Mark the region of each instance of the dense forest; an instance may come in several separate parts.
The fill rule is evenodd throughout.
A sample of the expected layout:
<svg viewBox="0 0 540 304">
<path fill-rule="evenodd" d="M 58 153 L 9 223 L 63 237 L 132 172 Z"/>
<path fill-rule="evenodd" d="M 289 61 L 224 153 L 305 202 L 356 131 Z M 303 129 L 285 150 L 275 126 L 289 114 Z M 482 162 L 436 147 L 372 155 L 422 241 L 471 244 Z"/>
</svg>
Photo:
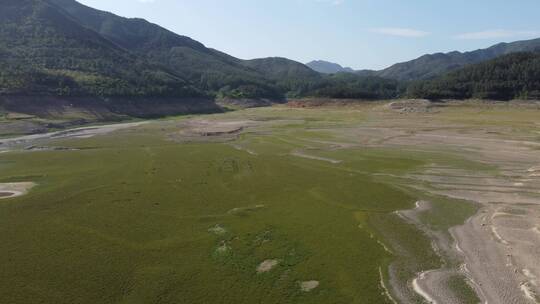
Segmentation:
<svg viewBox="0 0 540 304">
<path fill-rule="evenodd" d="M 518 99 L 540 99 L 540 53 L 516 53 L 508 55 L 486 62 L 469 66 L 436 79 L 429 81 L 414 83 L 410 85 L 407 92 L 410 97 L 416 98 L 439 99 L 467 99 L 471 98 L 503 100 Z"/>
</svg>

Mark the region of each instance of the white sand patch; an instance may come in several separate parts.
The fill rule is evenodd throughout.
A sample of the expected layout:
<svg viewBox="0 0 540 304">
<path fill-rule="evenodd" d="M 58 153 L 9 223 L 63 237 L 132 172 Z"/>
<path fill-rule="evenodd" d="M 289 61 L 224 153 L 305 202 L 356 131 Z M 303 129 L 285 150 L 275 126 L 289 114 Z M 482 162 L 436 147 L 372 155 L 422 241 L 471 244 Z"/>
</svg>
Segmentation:
<svg viewBox="0 0 540 304">
<path fill-rule="evenodd" d="M 320 285 L 319 281 L 311 280 L 313 281 L 309 281 L 299 282 L 300 287 L 302 292 L 309 292 L 316 288 Z"/>
<path fill-rule="evenodd" d="M 524 217 L 524 215 L 519 214 L 515 214 L 504 212 L 494 212 L 491 218 L 492 220 L 497 218 L 500 217 Z"/>
<path fill-rule="evenodd" d="M 528 282 L 523 282 L 520 286 L 521 291 L 522 291 L 527 298 L 531 300 L 535 303 L 539 303 L 536 300 L 536 293 L 533 291 Z"/>
<path fill-rule="evenodd" d="M 532 270 L 527 269 L 523 269 L 523 271 L 522 271 L 525 276 L 531 280 L 532 285 L 537 285 L 537 279 L 536 275 L 535 275 L 530 271 Z"/>
<path fill-rule="evenodd" d="M 397 304 L 397 303 L 391 294 L 385 283 L 383 274 L 382 269 L 383 268 L 379 267 L 380 285 L 384 292 L 384 294 L 392 303 Z"/>
<path fill-rule="evenodd" d="M 540 172 L 540 166 L 535 166 L 530 168 L 526 171 L 531 172 Z"/>
<path fill-rule="evenodd" d="M 381 246 L 382 246 L 385 251 L 390 254 L 394 254 L 393 251 L 390 250 L 384 243 L 379 240 L 377 240 L 377 243 Z"/>
<path fill-rule="evenodd" d="M 437 303 L 425 290 L 421 288 L 418 282 L 420 280 L 424 280 L 429 271 L 427 272 L 423 272 L 419 274 L 417 278 L 414 279 L 412 283 L 413 289 L 415 292 L 427 301 L 427 303 L 437 304 Z"/>
<path fill-rule="evenodd" d="M 251 155 L 257 156 L 258 154 L 252 150 L 249 149 L 239 145 L 236 144 L 232 145 L 236 150 L 237 150 L 246 152 Z"/>
<path fill-rule="evenodd" d="M 226 242 L 223 242 L 216 250 L 217 253 L 223 254 L 228 252 L 232 249 L 231 248 Z"/>
<path fill-rule="evenodd" d="M 218 235 L 222 235 L 227 233 L 227 230 L 223 227 L 220 225 L 218 224 L 208 229 L 209 232 Z"/>
<path fill-rule="evenodd" d="M 495 226 L 491 226 L 491 230 L 496 239 L 500 241 L 502 244 L 507 245 L 509 244 L 506 240 L 502 238 L 500 234 L 498 232 L 497 228 Z"/>
<path fill-rule="evenodd" d="M 0 199 L 5 199 L 12 198 L 20 196 L 27 194 L 29 190 L 35 186 L 36 186 L 36 184 L 32 182 L 20 182 L 16 183 L 0 183 Z"/>
<path fill-rule="evenodd" d="M 342 160 L 338 160 L 329 158 L 322 157 L 311 155 L 306 154 L 302 152 L 295 151 L 290 154 L 293 156 L 309 159 L 314 160 L 316 160 L 328 162 L 333 164 L 337 164 L 342 163 Z"/>
<path fill-rule="evenodd" d="M 456 251 L 461 254 L 464 254 L 464 252 L 459 245 L 459 244 L 457 241 L 455 244 Z"/>
<path fill-rule="evenodd" d="M 273 269 L 273 268 L 279 264 L 279 260 L 275 259 L 270 259 L 262 262 L 256 269 L 257 273 L 261 273 L 268 272 Z"/>
<path fill-rule="evenodd" d="M 247 207 L 242 207 L 234 208 L 228 211 L 227 213 L 230 214 L 236 214 L 242 212 L 251 211 L 255 211 L 259 209 L 265 208 L 265 205 L 260 204 L 260 205 L 251 206 Z"/>
<path fill-rule="evenodd" d="M 468 274 L 469 272 L 469 270 L 466 263 L 462 263 L 459 268 L 462 273 Z"/>
</svg>

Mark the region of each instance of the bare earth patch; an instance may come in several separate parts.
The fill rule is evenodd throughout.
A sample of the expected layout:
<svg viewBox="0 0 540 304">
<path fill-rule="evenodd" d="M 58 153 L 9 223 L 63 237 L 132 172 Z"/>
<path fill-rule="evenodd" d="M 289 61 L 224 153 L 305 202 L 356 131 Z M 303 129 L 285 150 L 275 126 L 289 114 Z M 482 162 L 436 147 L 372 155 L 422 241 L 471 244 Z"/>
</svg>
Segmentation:
<svg viewBox="0 0 540 304">
<path fill-rule="evenodd" d="M 219 254 L 223 254 L 228 253 L 231 249 L 231 247 L 225 241 L 221 243 L 219 247 L 217 247 L 216 252 Z"/>
<path fill-rule="evenodd" d="M 266 260 L 261 263 L 256 269 L 257 273 L 263 273 L 268 272 L 273 269 L 273 268 L 279 264 L 279 260 L 273 259 L 269 259 L 271 260 Z"/>
<path fill-rule="evenodd" d="M 309 159 L 313 160 L 317 160 L 327 162 L 334 164 L 338 164 L 342 162 L 343 161 L 329 158 L 322 157 L 306 154 L 302 152 L 298 151 L 295 151 L 290 154 L 293 156 Z"/>
<path fill-rule="evenodd" d="M 29 135 L 13 138 L 4 139 L 0 140 L 0 148 L 11 148 L 15 146 L 26 145 L 48 140 L 53 139 L 80 138 L 89 138 L 94 136 L 103 135 L 119 130 L 135 127 L 145 124 L 147 122 L 137 122 L 133 123 L 122 123 L 90 127 L 84 127 L 60 131 L 40 134 Z"/>
<path fill-rule="evenodd" d="M 302 292 L 309 292 L 316 288 L 320 285 L 319 281 L 311 280 L 313 281 L 309 281 L 299 282 L 300 287 Z"/>
<path fill-rule="evenodd" d="M 17 183 L 0 183 L 0 199 L 14 198 L 15 197 L 21 196 L 27 194 L 30 189 L 33 188 L 36 184 L 32 182 L 19 182 Z"/>
<path fill-rule="evenodd" d="M 209 232 L 218 235 L 222 235 L 227 233 L 227 230 L 225 228 L 218 224 L 219 225 L 215 225 L 215 226 L 208 229 Z"/>
<path fill-rule="evenodd" d="M 540 264 L 538 260 L 540 243 L 540 141 L 535 130 L 540 112 L 523 113 L 504 108 L 504 120 L 500 109 L 469 108 L 448 103 L 441 107 L 421 101 L 395 103 L 372 109 L 370 119 L 345 128 L 325 129 L 333 135 L 335 142 L 347 142 L 347 147 L 341 147 L 328 143 L 326 150 L 373 148 L 398 149 L 409 152 L 442 153 L 483 164 L 492 169 L 483 171 L 473 168 L 466 168 L 461 164 L 440 166 L 436 164 L 426 166 L 424 170 L 401 177 L 409 180 L 408 185 L 420 191 L 476 203 L 481 210 L 461 226 L 451 228 L 449 234 L 428 233 L 436 248 L 460 262 L 462 266 L 451 266 L 419 273 L 415 279 L 416 293 L 429 301 L 441 303 L 462 303 L 457 294 L 447 287 L 449 277 L 465 277 L 483 303 L 500 304 L 540 303 Z M 407 281 L 393 280 L 391 275 L 388 288 L 398 302 L 411 302 L 407 295 L 413 292 L 413 278 Z M 406 220 L 416 222 L 416 214 L 429 207 L 421 202 L 414 209 L 397 213 Z M 300 157 L 329 162 L 337 161 L 307 154 L 300 150 L 293 150 L 291 154 Z"/>
<path fill-rule="evenodd" d="M 227 213 L 233 215 L 246 212 L 251 212 L 256 211 L 260 209 L 265 208 L 265 205 L 261 205 L 263 204 L 259 205 L 258 205 L 246 207 L 242 207 L 234 208 L 228 211 Z"/>
</svg>

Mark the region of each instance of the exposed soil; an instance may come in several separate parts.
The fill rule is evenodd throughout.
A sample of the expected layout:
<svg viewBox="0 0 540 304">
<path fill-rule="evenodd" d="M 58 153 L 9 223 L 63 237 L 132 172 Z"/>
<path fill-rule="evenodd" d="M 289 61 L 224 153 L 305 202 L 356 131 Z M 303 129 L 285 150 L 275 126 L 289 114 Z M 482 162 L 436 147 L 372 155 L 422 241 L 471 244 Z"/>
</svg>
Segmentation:
<svg viewBox="0 0 540 304">
<path fill-rule="evenodd" d="M 28 191 L 36 185 L 35 183 L 31 182 L 18 182 L 16 183 L 0 183 L 0 199 L 5 199 L 17 197 L 22 196 L 28 193 Z"/>
<path fill-rule="evenodd" d="M 311 281 L 309 281 L 299 282 L 300 288 L 302 292 L 309 292 L 313 290 L 319 286 L 321 282 L 313 280 Z"/>
<path fill-rule="evenodd" d="M 294 151 L 290 154 L 293 156 L 309 159 L 322 161 L 327 162 L 334 164 L 338 164 L 342 162 L 341 160 L 334 159 L 323 157 L 316 156 L 307 154 L 303 152 L 299 151 Z"/>
<path fill-rule="evenodd" d="M 498 304 L 536 303 L 540 291 L 540 285 L 536 278 L 540 277 L 540 266 L 537 262 L 540 250 L 540 236 L 535 229 L 540 223 L 540 178 L 538 169 L 540 162 L 539 143 L 536 135 L 528 133 L 517 133 L 512 129 L 504 126 L 488 125 L 479 126 L 455 123 L 450 124 L 419 114 L 416 119 L 406 118 L 397 118 L 393 115 L 381 113 L 386 119 L 378 119 L 364 125 L 347 129 L 347 142 L 354 141 L 357 147 L 369 146 L 402 149 L 408 151 L 428 151 L 452 153 L 471 160 L 494 166 L 498 170 L 492 174 L 480 174 L 476 171 L 432 166 L 417 174 L 408 176 L 411 180 L 411 186 L 424 191 L 479 203 L 482 207 L 479 213 L 462 226 L 452 228 L 451 233 L 458 243 L 454 248 L 455 253 L 460 255 L 465 264 L 461 269 L 455 270 L 469 278 L 483 302 Z M 416 290 L 425 298 L 440 303 L 456 303 L 444 290 L 444 272 L 423 272 L 416 281 Z M 519 214 L 500 214 L 505 210 L 520 210 Z"/>
<path fill-rule="evenodd" d="M 192 119 L 183 122 L 179 125 L 180 131 L 169 135 L 170 140 L 185 142 L 196 141 L 194 142 L 215 141 L 229 141 L 234 139 L 248 127 L 257 125 L 258 123 L 249 120 L 227 121 L 218 120 L 196 119 Z"/>
<path fill-rule="evenodd" d="M 10 149 L 16 147 L 21 147 L 26 146 L 26 148 L 31 147 L 40 147 L 35 144 L 45 141 L 53 139 L 76 138 L 88 138 L 99 135 L 107 134 L 119 130 L 139 126 L 147 122 L 135 122 L 133 123 L 123 123 L 90 127 L 86 127 L 78 128 L 62 131 L 53 132 L 41 134 L 28 135 L 14 138 L 0 139 L 0 149 Z"/>
<path fill-rule="evenodd" d="M 471 115 L 472 111 L 467 112 L 467 117 L 454 116 L 452 120 L 439 120 L 437 115 L 447 107 L 453 107 L 454 103 L 438 104 L 434 105 L 424 101 L 400 101 L 384 105 L 374 103 L 365 105 L 368 120 L 343 128 L 321 128 L 317 130 L 330 132 L 336 137 L 327 145 L 327 150 L 373 147 L 389 148 L 409 152 L 433 152 L 447 154 L 492 166 L 492 171 L 480 173 L 474 169 L 461 169 L 431 164 L 415 174 L 408 174 L 409 186 L 428 193 L 466 200 L 479 204 L 481 210 L 463 225 L 450 229 L 449 234 L 438 234 L 423 230 L 434 242 L 434 248 L 441 254 L 461 262 L 461 266 L 451 266 L 436 270 L 425 270 L 406 286 L 397 286 L 398 282 L 390 280 L 389 291 L 401 301 L 407 302 L 409 298 L 399 298 L 405 288 L 413 289 L 427 301 L 438 303 L 460 303 L 460 297 L 448 288 L 448 279 L 456 276 L 465 277 L 483 303 L 505 304 L 540 303 L 540 265 L 538 261 L 540 245 L 540 156 L 539 125 L 531 126 L 536 120 L 523 121 L 506 122 L 504 115 L 500 120 L 483 121 Z M 476 115 L 482 115 L 483 111 L 490 110 L 512 109 L 510 104 L 485 103 L 478 106 Z M 323 102 L 290 102 L 291 107 L 306 107 L 328 105 Z M 415 222 L 414 214 L 423 210 L 421 204 L 418 209 L 400 214 L 409 221 Z M 538 105 L 529 103 L 523 106 L 535 112 Z M 323 160 L 301 152 L 304 157 Z M 464 106 L 455 102 L 458 107 Z"/>
<path fill-rule="evenodd" d="M 279 260 L 273 259 L 269 259 L 271 260 L 266 260 L 261 263 L 256 269 L 257 273 L 262 273 L 271 271 L 271 270 L 279 264 Z"/>
<path fill-rule="evenodd" d="M 221 225 L 217 225 L 208 229 L 209 232 L 218 235 L 222 235 L 227 233 L 227 230 L 223 227 Z"/>
</svg>

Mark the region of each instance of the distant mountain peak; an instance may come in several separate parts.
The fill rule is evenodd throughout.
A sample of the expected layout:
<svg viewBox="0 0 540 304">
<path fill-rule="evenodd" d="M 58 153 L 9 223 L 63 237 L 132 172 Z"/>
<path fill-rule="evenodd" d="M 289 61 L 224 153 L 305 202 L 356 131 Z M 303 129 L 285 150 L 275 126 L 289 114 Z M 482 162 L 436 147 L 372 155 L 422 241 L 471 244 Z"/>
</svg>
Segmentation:
<svg viewBox="0 0 540 304">
<path fill-rule="evenodd" d="M 339 64 L 327 61 L 321 60 L 315 60 L 305 64 L 309 67 L 315 71 L 325 74 L 331 74 L 343 72 L 352 73 L 356 72 L 351 68 L 347 67 L 344 67 Z"/>
</svg>

